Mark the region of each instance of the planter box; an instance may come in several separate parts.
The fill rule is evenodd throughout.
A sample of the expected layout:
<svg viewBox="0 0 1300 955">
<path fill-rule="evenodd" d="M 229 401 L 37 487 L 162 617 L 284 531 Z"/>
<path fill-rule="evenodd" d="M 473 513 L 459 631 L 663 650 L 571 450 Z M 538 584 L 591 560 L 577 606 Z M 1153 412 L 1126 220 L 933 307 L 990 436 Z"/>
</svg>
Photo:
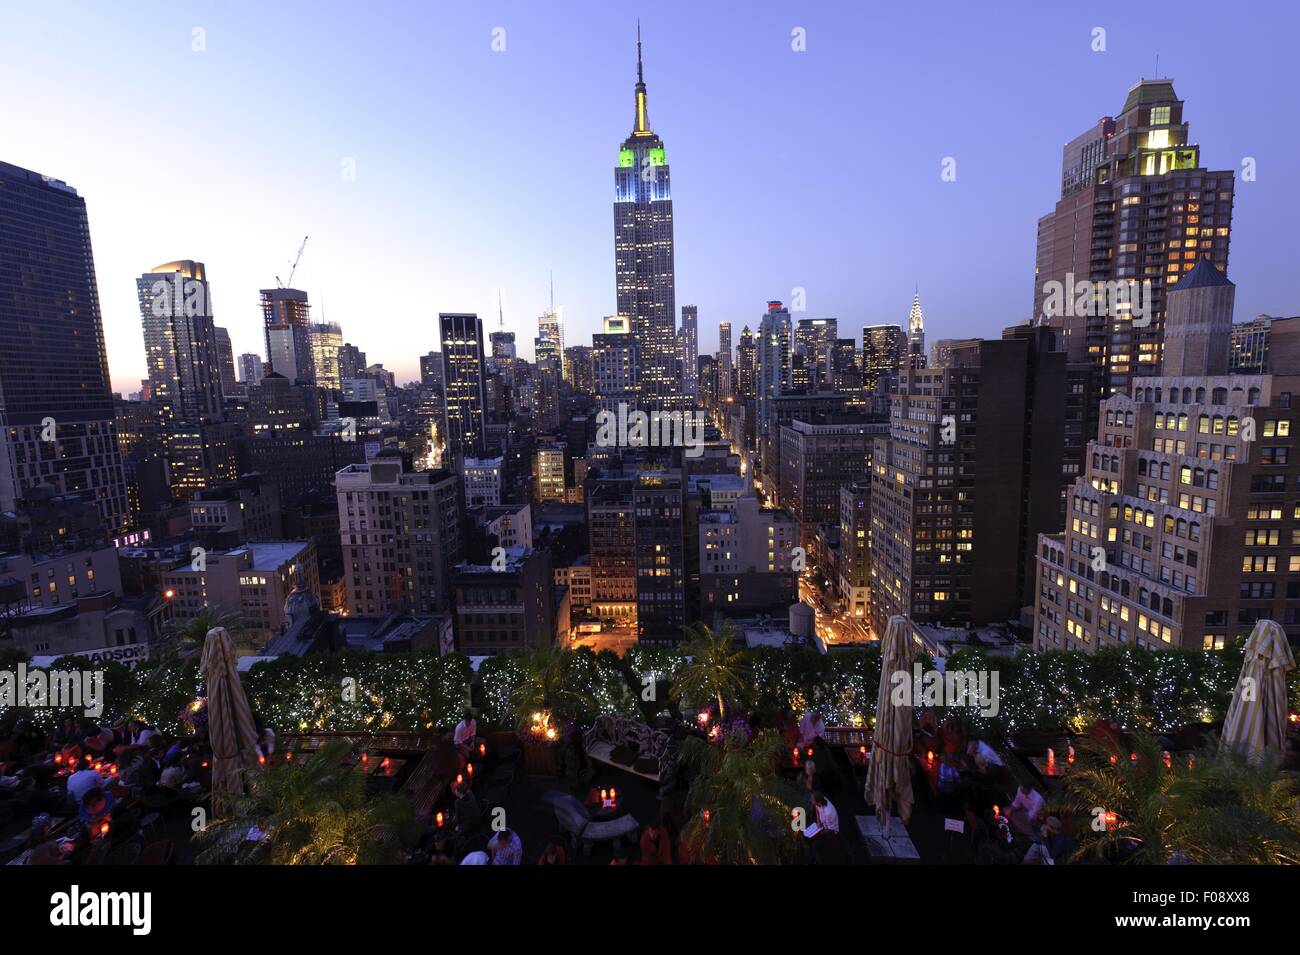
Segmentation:
<svg viewBox="0 0 1300 955">
<path fill-rule="evenodd" d="M 531 775 L 542 776 L 557 776 L 559 772 L 559 744 L 554 742 L 539 742 L 527 737 L 523 742 L 523 761 L 525 770 Z"/>
</svg>

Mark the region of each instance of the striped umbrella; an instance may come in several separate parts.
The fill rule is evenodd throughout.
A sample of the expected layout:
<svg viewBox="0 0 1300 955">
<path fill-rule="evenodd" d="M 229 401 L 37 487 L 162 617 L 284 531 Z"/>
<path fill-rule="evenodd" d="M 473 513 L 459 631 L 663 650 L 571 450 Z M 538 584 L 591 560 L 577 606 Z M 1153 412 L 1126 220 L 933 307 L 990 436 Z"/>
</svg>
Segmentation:
<svg viewBox="0 0 1300 955">
<path fill-rule="evenodd" d="M 242 770 L 256 767 L 256 733 L 248 702 L 236 669 L 236 657 L 231 639 L 225 628 L 217 627 L 208 631 L 202 651 L 199 672 L 207 688 L 208 731 L 213 752 L 212 773 L 213 811 L 220 816 L 229 801 L 222 794 L 244 793 Z"/>
<path fill-rule="evenodd" d="M 882 643 L 880 680 L 872 751 L 865 785 L 864 798 L 874 806 L 884 832 L 888 832 L 892 808 L 896 807 L 898 816 L 907 823 L 913 804 L 911 765 L 913 746 L 913 710 L 910 692 L 906 694 L 906 702 L 895 702 L 893 690 L 901 678 L 894 676 L 900 672 L 905 675 L 907 689 L 912 689 L 912 666 L 916 653 L 912 623 L 902 615 L 890 618 Z"/>
<path fill-rule="evenodd" d="M 1246 754 L 1252 763 L 1259 761 L 1267 748 L 1282 752 L 1286 734 L 1287 707 L 1286 674 L 1296 666 L 1292 651 L 1284 631 L 1274 620 L 1260 619 L 1245 644 L 1243 665 L 1225 721 L 1221 739 L 1221 749 L 1235 749 Z"/>
</svg>

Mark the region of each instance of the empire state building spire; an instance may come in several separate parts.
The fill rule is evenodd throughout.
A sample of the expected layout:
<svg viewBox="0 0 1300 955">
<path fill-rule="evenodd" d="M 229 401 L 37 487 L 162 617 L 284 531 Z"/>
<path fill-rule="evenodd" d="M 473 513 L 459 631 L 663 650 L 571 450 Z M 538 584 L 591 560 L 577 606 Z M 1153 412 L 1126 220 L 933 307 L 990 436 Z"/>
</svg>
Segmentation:
<svg viewBox="0 0 1300 955">
<path fill-rule="evenodd" d="M 642 50 L 639 18 L 637 28 L 637 81 L 635 89 L 636 99 L 636 115 L 633 136 L 649 136 L 653 135 L 648 122 L 646 86 L 644 81 L 642 57 Z"/>
</svg>

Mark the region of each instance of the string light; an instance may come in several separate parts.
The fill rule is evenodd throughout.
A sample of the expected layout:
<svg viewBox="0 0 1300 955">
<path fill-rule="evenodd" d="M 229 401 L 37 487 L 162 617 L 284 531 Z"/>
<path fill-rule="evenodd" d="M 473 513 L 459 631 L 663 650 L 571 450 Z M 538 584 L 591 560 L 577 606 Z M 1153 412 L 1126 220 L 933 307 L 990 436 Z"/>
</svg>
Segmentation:
<svg viewBox="0 0 1300 955">
<path fill-rule="evenodd" d="M 975 732 L 1003 733 L 1030 730 L 1082 729 L 1099 719 L 1151 733 L 1223 718 L 1241 669 L 1241 648 L 1209 652 L 1107 648 L 1092 654 L 1076 651 L 1023 652 L 1013 657 L 991 657 L 976 648 L 963 648 L 946 659 L 945 670 L 998 671 L 999 689 L 996 712 L 977 705 L 939 708 L 937 716 L 957 715 Z M 465 707 L 474 675 L 467 658 L 459 655 L 353 653 L 280 658 L 256 666 L 242 677 L 251 707 L 265 723 L 282 732 L 346 731 L 360 728 L 421 731 L 443 730 L 455 724 Z M 862 727 L 872 725 L 880 683 L 879 647 L 871 646 L 824 655 L 812 650 L 762 647 L 741 652 L 754 707 L 762 710 L 819 708 L 827 725 Z M 680 650 L 668 647 L 633 647 L 623 658 L 584 649 L 565 655 L 567 689 L 591 704 L 584 716 L 609 715 L 639 718 L 667 711 L 669 685 L 685 662 Z M 114 723 L 135 717 L 168 733 L 184 732 L 180 715 L 204 693 L 194 659 L 161 667 L 146 664 L 132 671 L 115 662 L 102 665 L 106 673 L 102 723 Z M 479 720 L 486 726 L 517 726 L 522 721 L 512 711 L 512 696 L 526 676 L 525 658 L 516 654 L 490 657 L 479 668 Z M 1300 670 L 1288 676 L 1289 711 L 1300 712 Z M 55 726 L 62 713 L 30 710 L 37 725 Z M 78 665 L 75 658 L 62 658 L 52 668 Z M 923 670 L 933 669 L 932 661 L 922 656 Z M 4 669 L 10 655 L 0 655 L 0 669 Z"/>
</svg>

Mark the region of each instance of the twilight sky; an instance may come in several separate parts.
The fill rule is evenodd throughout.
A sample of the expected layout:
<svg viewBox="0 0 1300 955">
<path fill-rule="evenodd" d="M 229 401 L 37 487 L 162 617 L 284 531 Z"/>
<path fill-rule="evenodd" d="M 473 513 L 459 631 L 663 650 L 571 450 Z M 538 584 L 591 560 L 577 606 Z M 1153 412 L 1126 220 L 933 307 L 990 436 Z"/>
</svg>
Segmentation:
<svg viewBox="0 0 1300 955">
<path fill-rule="evenodd" d="M 236 352 L 262 351 L 257 291 L 286 273 L 304 233 L 311 237 L 293 285 L 309 291 L 316 319 L 342 323 L 345 338 L 405 379 L 418 376 L 417 356 L 437 346 L 437 311 L 477 311 L 494 328 L 499 288 L 508 326 L 530 345 L 554 270 L 557 302 L 566 306 L 566 344 L 586 343 L 614 304 L 611 198 L 617 148 L 632 126 L 636 16 L 642 17 L 650 122 L 666 143 L 675 200 L 677 303 L 699 305 L 701 352 L 716 349 L 718 321 L 755 326 L 767 300 L 807 289 L 807 317 L 838 316 L 842 335 L 859 337 L 864 324 L 905 321 L 914 285 L 919 286 L 930 338 L 995 335 L 1031 311 L 1035 223 L 1057 200 L 1061 144 L 1122 104 L 1128 88 L 1144 75 L 1172 76 L 1205 165 L 1239 172 L 1229 273 L 1238 286 L 1236 318 L 1300 312 L 1294 223 L 1300 220 L 1300 149 L 1293 44 L 1300 17 L 1293 3 L 1101 3 L 1086 11 L 1033 0 L 998 5 L 861 2 L 686 2 L 327 3 L 44 3 L 0 6 L 0 159 L 66 180 L 87 199 L 114 388 L 134 392 L 145 372 L 134 277 L 156 265 L 183 257 L 206 262 L 217 321 L 230 329 Z M 1240 182 L 1243 157 L 1256 159 L 1258 181 Z M 957 159 L 957 181 L 940 181 L 943 157 Z M 1096 26 L 1106 29 L 1106 52 L 1090 49 Z M 793 29 L 806 31 L 806 52 L 791 50 Z M 494 29 L 503 28 L 505 51 L 493 52 Z"/>
</svg>

